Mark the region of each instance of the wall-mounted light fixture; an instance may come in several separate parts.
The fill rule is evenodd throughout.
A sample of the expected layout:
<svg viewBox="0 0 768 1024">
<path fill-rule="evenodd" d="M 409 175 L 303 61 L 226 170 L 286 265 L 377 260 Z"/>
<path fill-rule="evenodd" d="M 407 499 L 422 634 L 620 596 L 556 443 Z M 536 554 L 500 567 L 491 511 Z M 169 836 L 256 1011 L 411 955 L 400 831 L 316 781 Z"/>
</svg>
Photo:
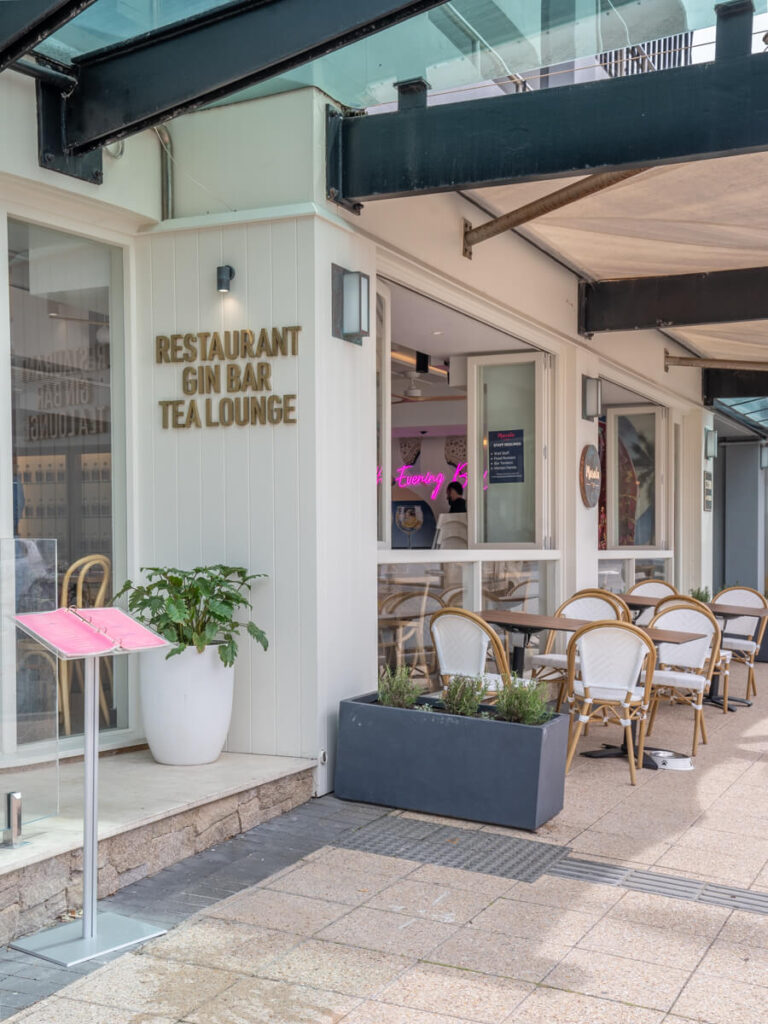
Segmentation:
<svg viewBox="0 0 768 1024">
<path fill-rule="evenodd" d="M 230 293 L 230 283 L 235 275 L 235 269 L 230 265 L 217 266 L 217 289 L 219 293 Z"/>
<path fill-rule="evenodd" d="M 370 277 L 362 272 L 348 270 L 333 264 L 332 269 L 332 332 L 333 336 L 362 345 L 362 338 L 370 335 Z"/>
<path fill-rule="evenodd" d="M 710 428 L 705 428 L 705 437 L 704 452 L 705 458 L 710 459 L 716 458 L 718 454 L 718 432 Z"/>
<path fill-rule="evenodd" d="M 582 375 L 582 418 L 586 420 L 593 420 L 599 417 L 602 410 L 602 382 L 600 378 L 590 377 L 586 375 Z"/>
<path fill-rule="evenodd" d="M 761 445 L 760 449 L 759 464 L 761 469 L 768 469 L 768 445 Z"/>
</svg>

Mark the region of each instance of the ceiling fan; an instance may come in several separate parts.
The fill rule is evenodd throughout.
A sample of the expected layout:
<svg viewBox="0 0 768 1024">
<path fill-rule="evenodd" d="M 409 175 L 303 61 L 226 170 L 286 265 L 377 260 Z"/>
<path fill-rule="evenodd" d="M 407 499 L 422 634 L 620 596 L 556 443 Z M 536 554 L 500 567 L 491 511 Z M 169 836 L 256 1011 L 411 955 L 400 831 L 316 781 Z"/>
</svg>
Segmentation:
<svg viewBox="0 0 768 1024">
<path fill-rule="evenodd" d="M 402 372 L 393 370 L 393 376 L 403 378 L 409 382 L 401 394 L 392 394 L 392 404 L 400 404 L 404 402 L 433 402 L 444 401 L 452 402 L 465 400 L 465 395 L 460 394 L 452 395 L 424 395 L 422 388 L 443 382 L 429 380 L 426 374 L 413 370 Z"/>
</svg>

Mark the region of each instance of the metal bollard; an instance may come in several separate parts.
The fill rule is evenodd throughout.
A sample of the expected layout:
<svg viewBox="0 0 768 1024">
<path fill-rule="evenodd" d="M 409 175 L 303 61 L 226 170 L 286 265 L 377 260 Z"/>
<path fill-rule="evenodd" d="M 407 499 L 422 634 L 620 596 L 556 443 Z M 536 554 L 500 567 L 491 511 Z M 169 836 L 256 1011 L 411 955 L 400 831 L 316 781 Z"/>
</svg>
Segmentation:
<svg viewBox="0 0 768 1024">
<path fill-rule="evenodd" d="M 3 832 L 2 846 L 13 847 L 20 845 L 22 841 L 22 794 L 19 792 L 10 792 L 6 794 L 7 816 L 7 826 Z"/>
</svg>

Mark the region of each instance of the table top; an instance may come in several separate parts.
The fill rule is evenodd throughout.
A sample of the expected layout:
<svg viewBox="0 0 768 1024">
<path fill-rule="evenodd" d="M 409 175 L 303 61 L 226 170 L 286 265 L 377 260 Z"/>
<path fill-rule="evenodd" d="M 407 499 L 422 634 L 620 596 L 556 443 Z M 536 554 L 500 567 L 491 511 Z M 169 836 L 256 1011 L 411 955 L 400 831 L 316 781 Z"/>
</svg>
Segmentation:
<svg viewBox="0 0 768 1024">
<path fill-rule="evenodd" d="M 715 613 L 728 617 L 734 617 L 749 616 L 757 618 L 768 617 L 768 607 L 760 607 L 737 605 L 731 605 L 724 603 L 709 602 L 706 606 Z M 672 595 L 663 595 L 659 596 L 635 594 L 621 594 L 619 595 L 630 607 L 641 608 L 655 608 L 659 602 Z"/>
<path fill-rule="evenodd" d="M 545 630 L 554 630 L 574 632 L 584 626 L 591 624 L 591 620 L 585 620 L 559 616 L 548 616 L 504 610 L 483 610 L 480 614 L 483 619 L 491 624 L 499 625 L 512 629 L 518 629 L 523 632 Z M 645 627 L 640 627 L 654 643 L 684 643 L 701 638 L 703 634 Z"/>
</svg>

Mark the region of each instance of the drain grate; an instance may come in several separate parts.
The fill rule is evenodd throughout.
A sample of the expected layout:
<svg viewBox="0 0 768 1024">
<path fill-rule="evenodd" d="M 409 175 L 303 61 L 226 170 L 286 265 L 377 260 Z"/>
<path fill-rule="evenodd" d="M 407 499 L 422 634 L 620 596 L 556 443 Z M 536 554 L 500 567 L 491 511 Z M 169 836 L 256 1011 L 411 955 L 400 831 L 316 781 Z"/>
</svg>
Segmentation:
<svg viewBox="0 0 768 1024">
<path fill-rule="evenodd" d="M 768 915 L 768 894 L 688 878 L 669 875 L 571 856 L 567 847 L 472 829 L 464 829 L 391 814 L 349 831 L 334 840 L 333 846 L 499 876 L 525 882 L 534 882 L 543 874 L 601 884 L 678 899 Z"/>
<path fill-rule="evenodd" d="M 520 838 L 436 824 L 394 815 L 380 819 L 348 833 L 334 841 L 335 846 L 493 875 L 532 883 L 567 855 L 569 848 Z"/>
<path fill-rule="evenodd" d="M 646 870 L 633 869 L 607 863 L 590 861 L 567 856 L 555 863 L 547 870 L 548 874 L 600 884 L 606 884 L 662 896 L 768 915 L 768 894 L 684 877 L 670 876 Z"/>
</svg>

